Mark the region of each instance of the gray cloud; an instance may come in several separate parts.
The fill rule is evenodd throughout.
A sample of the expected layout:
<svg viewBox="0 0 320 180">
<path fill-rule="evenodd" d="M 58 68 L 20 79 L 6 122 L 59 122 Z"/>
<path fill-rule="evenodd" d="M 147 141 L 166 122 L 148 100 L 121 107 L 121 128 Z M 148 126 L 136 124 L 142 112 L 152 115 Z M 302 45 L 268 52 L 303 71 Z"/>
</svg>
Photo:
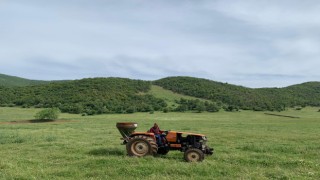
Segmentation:
<svg viewBox="0 0 320 180">
<path fill-rule="evenodd" d="M 160 1 L 134 0 L 125 2 L 113 0 L 73 0 L 69 1 L 55 0 L 44 1 L 34 0 L 27 1 L 15 0 L 13 1 L 1 1 L 0 6 L 0 72 L 35 79 L 77 79 L 86 77 L 107 76 L 113 76 L 146 79 L 156 79 L 168 76 L 186 75 L 200 77 L 243 85 L 251 87 L 274 86 L 284 86 L 319 79 L 320 36 L 320 22 L 319 2 L 314 0 L 304 2 L 296 0 L 284 1 L 233 1 L 225 0 L 211 1 L 207 0 L 195 1 Z"/>
</svg>

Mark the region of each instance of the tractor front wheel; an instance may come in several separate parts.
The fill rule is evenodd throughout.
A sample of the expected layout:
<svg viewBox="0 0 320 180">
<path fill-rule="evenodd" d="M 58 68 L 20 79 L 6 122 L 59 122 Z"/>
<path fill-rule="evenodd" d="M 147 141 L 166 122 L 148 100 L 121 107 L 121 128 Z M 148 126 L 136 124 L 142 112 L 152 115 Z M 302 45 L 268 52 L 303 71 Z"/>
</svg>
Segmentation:
<svg viewBox="0 0 320 180">
<path fill-rule="evenodd" d="M 184 159 L 188 162 L 200 162 L 204 160 L 204 153 L 200 150 L 195 148 L 191 148 L 187 150 L 186 150 L 184 154 Z"/>
<path fill-rule="evenodd" d="M 141 157 L 149 155 L 155 155 L 157 152 L 158 148 L 156 142 L 151 138 L 147 136 L 145 136 L 139 135 L 141 136 L 136 136 L 134 137 L 130 140 L 129 141 L 126 146 L 127 152 L 129 156 L 134 156 Z"/>
</svg>

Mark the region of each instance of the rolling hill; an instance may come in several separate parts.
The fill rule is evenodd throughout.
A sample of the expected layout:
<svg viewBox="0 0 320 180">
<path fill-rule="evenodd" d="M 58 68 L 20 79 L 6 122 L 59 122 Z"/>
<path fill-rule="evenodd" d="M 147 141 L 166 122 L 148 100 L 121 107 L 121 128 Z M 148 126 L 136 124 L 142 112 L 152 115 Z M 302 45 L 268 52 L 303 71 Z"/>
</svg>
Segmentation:
<svg viewBox="0 0 320 180">
<path fill-rule="evenodd" d="M 32 80 L 22 78 L 14 76 L 4 75 L 6 74 L 0 74 L 0 86 L 5 86 L 9 87 L 16 86 L 27 86 L 32 85 L 45 84 L 50 82 L 48 81 Z"/>
<path fill-rule="evenodd" d="M 141 96 L 141 92 L 147 92 L 150 88 L 150 82 L 139 80 L 133 80 L 122 78 L 88 78 L 88 79 L 60 82 L 52 82 L 47 84 L 19 87 L 0 87 L 0 106 L 7 106 L 37 107 L 41 108 L 57 107 L 64 112 L 75 113 L 85 113 L 90 115 L 94 114 L 111 113 L 122 113 L 143 112 L 157 110 L 159 110 L 167 105 L 163 100 L 147 94 Z"/>
<path fill-rule="evenodd" d="M 241 86 L 232 85 L 225 83 L 217 82 L 205 79 L 189 77 L 168 77 L 153 82 L 154 84 L 177 93 L 223 103 L 228 106 L 231 106 L 242 109 L 261 110 L 276 110 L 280 111 L 285 109 L 286 107 L 301 106 L 320 106 L 320 82 L 309 82 L 282 88 L 248 88 Z"/>
<path fill-rule="evenodd" d="M 134 80 L 123 78 L 91 78 L 78 80 L 55 82 L 41 82 L 10 76 L 2 75 L 8 84 L 0 86 L 0 106 L 7 106 L 36 107 L 59 107 L 63 112 L 92 114 L 113 113 L 124 113 L 162 111 L 195 111 L 200 112 L 204 111 L 215 112 L 222 108 L 228 111 L 232 111 L 242 109 L 260 111 L 264 110 L 275 111 L 284 111 L 287 107 L 302 106 L 320 106 L 320 82 L 309 82 L 282 88 L 250 88 L 198 78 L 190 77 L 170 77 L 152 81 Z"/>
</svg>

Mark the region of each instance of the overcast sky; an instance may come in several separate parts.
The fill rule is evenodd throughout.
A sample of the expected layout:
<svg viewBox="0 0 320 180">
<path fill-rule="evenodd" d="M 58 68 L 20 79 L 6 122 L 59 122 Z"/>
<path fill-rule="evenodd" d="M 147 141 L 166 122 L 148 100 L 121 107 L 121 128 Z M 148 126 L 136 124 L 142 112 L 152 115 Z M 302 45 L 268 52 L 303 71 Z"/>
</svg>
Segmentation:
<svg viewBox="0 0 320 180">
<path fill-rule="evenodd" d="M 320 0 L 179 0 L 28 0 L 0 0 L 0 73 L 32 79 L 46 80 L 77 79 L 89 77 L 125 77 L 137 79 L 152 80 L 170 76 L 193 76 L 250 87 L 281 87 L 308 81 L 320 81 Z"/>
</svg>

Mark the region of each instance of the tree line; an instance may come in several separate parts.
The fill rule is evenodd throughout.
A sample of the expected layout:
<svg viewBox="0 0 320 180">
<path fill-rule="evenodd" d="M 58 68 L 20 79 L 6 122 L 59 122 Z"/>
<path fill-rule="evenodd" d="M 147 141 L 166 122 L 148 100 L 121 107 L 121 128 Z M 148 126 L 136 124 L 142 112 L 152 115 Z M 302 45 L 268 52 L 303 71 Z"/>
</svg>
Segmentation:
<svg viewBox="0 0 320 180">
<path fill-rule="evenodd" d="M 177 93 L 200 98 L 207 99 L 222 105 L 225 110 L 229 111 L 240 110 L 238 109 L 261 111 L 265 110 L 274 111 L 282 111 L 289 107 L 300 106 L 320 106 L 320 82 L 310 82 L 283 88 L 257 88 L 259 89 L 248 88 L 241 86 L 231 85 L 227 83 L 222 83 L 204 79 L 189 77 L 171 77 L 162 79 L 153 82 L 154 84 Z"/>
<path fill-rule="evenodd" d="M 123 113 L 144 112 L 161 110 L 167 106 L 164 100 L 148 95 L 138 94 L 150 90 L 150 82 L 139 80 L 133 80 L 122 78 L 89 78 L 80 80 L 61 82 L 53 82 L 48 84 L 22 87 L 0 87 L 0 106 L 18 106 L 25 107 L 48 108 L 57 107 L 63 112 L 74 113 L 78 114 L 81 113 L 91 115 L 95 114 L 114 113 Z"/>
<path fill-rule="evenodd" d="M 150 81 L 134 80 L 123 78 L 89 78 L 80 80 L 57 82 L 21 87 L 0 86 L 0 106 L 12 106 L 44 108 L 58 108 L 63 112 L 89 115 L 111 113 L 123 113 L 146 112 L 160 111 L 167 112 L 171 111 L 180 112 L 190 111 L 197 112 L 216 112 L 222 109 L 228 111 L 249 110 L 262 111 L 266 110 L 273 111 L 282 111 L 289 107 L 300 106 L 320 106 L 320 82 L 310 82 L 283 88 L 261 88 L 255 89 L 202 79 L 189 77 L 170 77 L 151 82 Z M 168 107 L 165 100 L 147 94 L 151 87 L 152 83 L 177 93 L 200 98 L 206 100 L 201 100 L 181 99 L 176 101 L 177 106 L 173 107 Z"/>
</svg>

